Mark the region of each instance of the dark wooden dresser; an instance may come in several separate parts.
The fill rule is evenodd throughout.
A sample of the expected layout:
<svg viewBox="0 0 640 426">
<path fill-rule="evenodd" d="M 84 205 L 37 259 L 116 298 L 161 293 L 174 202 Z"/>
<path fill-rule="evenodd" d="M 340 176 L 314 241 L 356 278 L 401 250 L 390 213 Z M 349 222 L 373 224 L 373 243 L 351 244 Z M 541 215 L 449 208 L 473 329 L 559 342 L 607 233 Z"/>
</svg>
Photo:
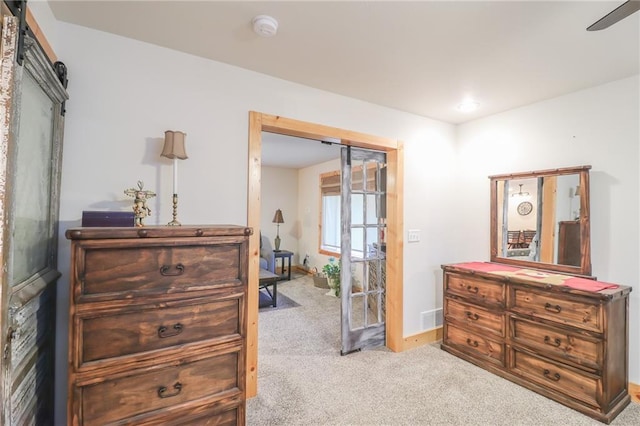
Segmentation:
<svg viewBox="0 0 640 426">
<path fill-rule="evenodd" d="M 631 288 L 582 278 L 491 263 L 472 262 L 464 264 L 444 265 L 444 320 L 442 349 L 494 373 L 608 424 L 629 404 L 628 385 L 628 298 Z"/>
<path fill-rule="evenodd" d="M 81 425 L 134 424 L 138 425 L 191 424 L 243 425 L 245 421 L 246 302 L 249 228 L 237 226 L 164 226 L 137 228 L 77 228 L 67 230 L 66 235 L 71 242 L 68 424 Z"/>
<path fill-rule="evenodd" d="M 565 265 L 580 266 L 581 262 L 581 252 L 580 229 L 580 225 L 579 221 L 559 221 L 558 242 L 558 264 Z"/>
</svg>

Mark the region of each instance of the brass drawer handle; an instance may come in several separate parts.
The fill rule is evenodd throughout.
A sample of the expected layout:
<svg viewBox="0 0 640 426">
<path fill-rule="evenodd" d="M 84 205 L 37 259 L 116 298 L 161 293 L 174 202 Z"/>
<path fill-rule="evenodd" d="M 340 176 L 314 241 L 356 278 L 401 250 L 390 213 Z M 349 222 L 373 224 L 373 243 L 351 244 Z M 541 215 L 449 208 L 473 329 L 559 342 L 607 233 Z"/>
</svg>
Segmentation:
<svg viewBox="0 0 640 426">
<path fill-rule="evenodd" d="M 561 339 L 557 338 L 553 339 L 553 342 L 549 336 L 545 336 L 544 341 L 545 344 L 555 347 L 559 347 L 561 344 Z"/>
<path fill-rule="evenodd" d="M 477 347 L 476 348 L 480 345 L 479 344 L 477 341 L 473 340 L 473 342 L 469 337 L 467 340 L 467 344 L 473 347 Z"/>
<path fill-rule="evenodd" d="M 476 321 L 479 319 L 479 315 L 477 313 L 473 313 L 469 311 L 464 312 L 466 313 L 467 318 L 471 320 Z"/>
<path fill-rule="evenodd" d="M 159 387 L 157 391 L 158 397 L 161 398 L 167 398 L 176 396 L 180 393 L 182 389 L 182 385 L 180 382 L 176 382 L 173 386 L 173 389 L 175 389 L 175 392 L 167 394 L 166 391 L 167 391 L 167 387 L 163 386 Z"/>
<path fill-rule="evenodd" d="M 166 276 L 178 276 L 182 274 L 184 272 L 185 268 L 183 264 L 179 263 L 175 266 L 175 272 L 170 272 L 171 268 L 171 266 L 167 265 L 163 265 L 160 269 L 160 271 L 161 275 Z"/>
<path fill-rule="evenodd" d="M 561 377 L 559 373 L 554 373 L 556 374 L 551 375 L 550 370 L 546 369 L 543 371 L 543 375 L 548 379 L 552 381 L 559 381 Z"/>
<path fill-rule="evenodd" d="M 477 286 L 475 287 L 470 286 L 472 285 L 467 285 L 466 290 L 471 293 L 477 294 L 479 290 Z"/>
<path fill-rule="evenodd" d="M 160 326 L 158 329 L 158 337 L 161 338 L 165 338 L 175 336 L 180 334 L 183 330 L 183 325 L 179 323 L 175 323 L 171 329 L 175 330 L 174 331 L 168 332 L 169 328 L 165 326 Z"/>
<path fill-rule="evenodd" d="M 549 303 L 545 303 L 545 307 L 544 305 L 545 310 L 555 313 L 560 313 L 562 308 L 558 305 L 552 305 Z"/>
</svg>

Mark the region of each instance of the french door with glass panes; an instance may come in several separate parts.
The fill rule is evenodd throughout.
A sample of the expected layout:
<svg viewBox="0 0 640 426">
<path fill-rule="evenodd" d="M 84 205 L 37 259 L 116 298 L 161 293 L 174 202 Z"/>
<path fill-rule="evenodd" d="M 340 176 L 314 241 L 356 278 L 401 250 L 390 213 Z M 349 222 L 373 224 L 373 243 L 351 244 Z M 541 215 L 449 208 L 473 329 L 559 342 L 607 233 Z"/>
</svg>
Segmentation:
<svg viewBox="0 0 640 426">
<path fill-rule="evenodd" d="M 341 225 L 342 229 L 341 250 L 341 354 L 344 355 L 365 348 L 385 345 L 385 320 L 386 256 L 385 234 L 386 228 L 386 153 L 350 147 L 343 147 L 341 157 Z"/>
</svg>

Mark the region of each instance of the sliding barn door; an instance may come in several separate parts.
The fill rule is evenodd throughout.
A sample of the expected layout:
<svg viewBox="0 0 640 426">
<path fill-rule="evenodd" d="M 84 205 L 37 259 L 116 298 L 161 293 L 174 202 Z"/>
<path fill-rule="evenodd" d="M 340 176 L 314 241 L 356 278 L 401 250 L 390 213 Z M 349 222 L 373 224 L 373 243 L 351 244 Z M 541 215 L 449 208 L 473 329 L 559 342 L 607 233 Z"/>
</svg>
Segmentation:
<svg viewBox="0 0 640 426">
<path fill-rule="evenodd" d="M 385 337 L 386 247 L 384 241 L 386 226 L 385 222 L 386 198 L 386 155 L 381 152 L 345 147 L 342 151 L 341 213 L 342 219 L 341 262 L 341 303 L 342 321 L 341 328 L 342 344 L 341 351 L 343 355 L 365 348 L 385 345 Z"/>
<path fill-rule="evenodd" d="M 0 243 L 0 258 L 2 269 L 0 280 L 1 373 L 0 394 L 2 402 L 0 424 L 11 425 L 53 424 L 53 395 L 55 328 L 56 281 L 60 274 L 57 270 L 57 237 L 60 165 L 63 128 L 63 104 L 67 96 L 59 77 L 35 40 L 27 33 L 19 41 L 19 19 L 12 16 L 5 16 L 2 22 L 0 89 L 1 94 L 0 117 L 2 132 L 0 136 L 0 217 L 2 224 Z"/>
</svg>

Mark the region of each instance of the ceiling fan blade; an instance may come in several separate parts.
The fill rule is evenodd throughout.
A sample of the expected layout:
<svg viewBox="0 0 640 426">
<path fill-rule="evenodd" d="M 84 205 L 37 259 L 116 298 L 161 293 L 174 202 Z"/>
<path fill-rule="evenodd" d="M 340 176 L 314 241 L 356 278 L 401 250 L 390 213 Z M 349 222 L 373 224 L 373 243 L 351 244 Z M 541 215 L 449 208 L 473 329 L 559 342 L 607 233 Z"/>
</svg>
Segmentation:
<svg viewBox="0 0 640 426">
<path fill-rule="evenodd" d="M 587 28 L 587 31 L 596 31 L 604 29 L 623 19 L 637 11 L 640 10 L 640 1 L 636 0 L 629 0 L 624 3 L 602 18 Z"/>
</svg>

